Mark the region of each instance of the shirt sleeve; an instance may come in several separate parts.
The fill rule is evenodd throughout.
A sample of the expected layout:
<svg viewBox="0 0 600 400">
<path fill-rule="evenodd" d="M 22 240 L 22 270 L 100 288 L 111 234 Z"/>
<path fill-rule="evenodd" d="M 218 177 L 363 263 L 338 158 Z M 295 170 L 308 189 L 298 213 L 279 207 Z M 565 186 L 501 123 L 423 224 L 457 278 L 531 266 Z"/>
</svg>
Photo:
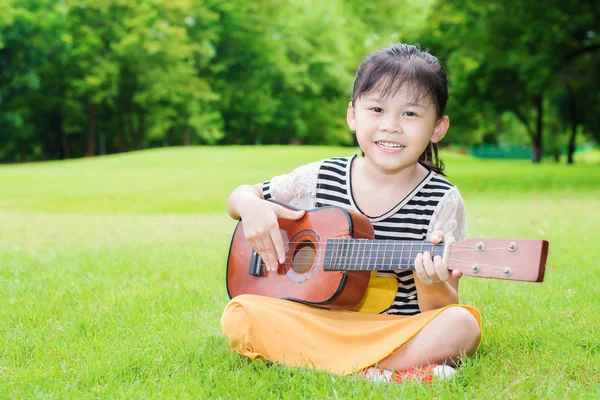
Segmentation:
<svg viewBox="0 0 600 400">
<path fill-rule="evenodd" d="M 440 201 L 431 219 L 427 234 L 427 240 L 429 240 L 434 232 L 439 231 L 444 232 L 444 241 L 448 242 L 459 241 L 467 239 L 467 232 L 466 211 L 464 203 L 459 191 L 453 186 L 444 196 Z"/>
<path fill-rule="evenodd" d="M 315 208 L 317 187 L 317 180 L 319 171 L 322 161 L 318 161 L 298 167 L 295 170 L 288 174 L 277 176 L 268 181 L 262 182 L 263 198 L 267 200 L 271 199 L 279 201 L 301 209 L 308 209 Z"/>
</svg>

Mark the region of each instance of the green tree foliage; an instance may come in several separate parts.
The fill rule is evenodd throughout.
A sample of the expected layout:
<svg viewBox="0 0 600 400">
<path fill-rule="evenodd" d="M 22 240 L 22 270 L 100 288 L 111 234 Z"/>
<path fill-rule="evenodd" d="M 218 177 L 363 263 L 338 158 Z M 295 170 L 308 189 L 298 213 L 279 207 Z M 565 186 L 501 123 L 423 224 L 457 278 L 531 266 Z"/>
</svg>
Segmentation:
<svg viewBox="0 0 600 400">
<path fill-rule="evenodd" d="M 253 1 L 187 0 L 142 0 L 134 2 L 123 0 L 43 0 L 11 0 L 3 5 L 0 22 L 0 61 L 2 68 L 0 121 L 2 129 L 0 160 L 13 161 L 101 154 L 162 145 L 200 144 L 309 143 L 351 144 L 354 140 L 345 123 L 345 112 L 349 99 L 354 70 L 366 52 L 403 38 L 400 32 L 412 29 L 424 20 L 426 9 L 407 0 L 396 0 L 377 6 L 353 0 L 318 1 L 268 0 Z M 23 53 L 23 57 L 13 58 L 15 52 Z"/>
<path fill-rule="evenodd" d="M 314 2 L 309 6 L 303 2 L 290 2 L 283 8 L 278 0 L 255 2 L 236 0 L 224 3 L 217 0 L 215 7 L 220 16 L 220 39 L 217 45 L 217 56 L 210 68 L 212 85 L 221 95 L 220 105 L 227 134 L 221 143 L 287 143 L 293 141 L 301 141 L 306 143 L 343 142 L 345 133 L 339 119 L 333 116 L 344 109 L 344 96 L 352 80 L 347 61 L 351 56 L 348 39 L 344 37 L 344 21 L 337 9 L 339 2 Z"/>
<path fill-rule="evenodd" d="M 531 143 L 539 160 L 544 149 L 548 153 L 576 147 L 576 132 L 599 140 L 600 38 L 600 6 L 594 1 L 554 1 L 501 1 L 447 0 L 366 2 L 357 0 L 137 0 L 6 0 L 0 3 L 0 161 L 18 161 L 89 156 L 165 145 L 305 143 L 310 144 L 353 144 L 353 138 L 344 120 L 355 70 L 365 54 L 398 41 L 419 42 L 442 59 L 450 71 L 451 97 L 448 110 L 453 122 L 448 141 L 465 145 L 502 142 Z"/>
<path fill-rule="evenodd" d="M 38 157 L 43 155 L 44 140 L 35 123 L 40 111 L 33 103 L 37 94 L 43 93 L 45 83 L 41 79 L 39 71 L 61 50 L 60 33 L 57 29 L 61 19 L 61 10 L 50 0 L 38 0 L 22 1 L 10 0 L 0 3 L 0 159 L 20 159 L 28 157 Z"/>
<path fill-rule="evenodd" d="M 471 0 L 450 0 L 437 3 L 432 10 L 431 19 L 434 46 L 445 59 L 452 74 L 454 100 L 452 111 L 456 111 L 460 121 L 467 122 L 467 130 L 472 132 L 494 120 L 495 116 L 509 111 L 519 119 L 527 132 L 534 150 L 534 161 L 540 161 L 543 148 L 544 128 L 548 125 L 557 131 L 566 128 L 556 117 L 546 118 L 547 115 L 562 115 L 563 119 L 577 126 L 584 124 L 585 114 L 598 105 L 598 99 L 589 99 L 589 95 L 577 88 L 598 87 L 598 72 L 577 74 L 596 64 L 600 53 L 600 32 L 596 32 L 600 24 L 600 3 L 593 1 L 531 1 L 510 2 L 499 0 L 482 2 Z M 564 102 L 555 102 L 558 97 L 586 106 L 574 113 L 564 109 Z M 587 124 L 591 134 L 595 128 Z"/>
<path fill-rule="evenodd" d="M 15 160 L 92 155 L 172 142 L 190 141 L 192 135 L 207 141 L 214 141 L 222 135 L 220 114 L 211 106 L 218 97 L 200 72 L 214 55 L 212 44 L 215 38 L 211 25 L 218 16 L 205 8 L 201 0 L 181 0 L 177 1 L 75 0 L 67 3 L 59 0 L 33 1 L 15 0 L 7 5 L 1 29 L 2 45 L 0 57 L 3 72 L 0 84 L 3 101 L 0 117 L 2 140 L 0 144 L 0 159 Z"/>
</svg>

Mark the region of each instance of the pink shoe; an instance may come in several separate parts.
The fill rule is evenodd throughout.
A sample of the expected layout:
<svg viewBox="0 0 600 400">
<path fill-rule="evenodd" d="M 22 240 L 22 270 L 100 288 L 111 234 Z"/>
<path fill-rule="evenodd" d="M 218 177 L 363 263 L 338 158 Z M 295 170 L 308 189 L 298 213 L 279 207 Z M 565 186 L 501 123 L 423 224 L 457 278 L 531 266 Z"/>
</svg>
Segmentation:
<svg viewBox="0 0 600 400">
<path fill-rule="evenodd" d="M 358 375 L 369 381 L 376 382 L 397 383 L 401 383 L 407 380 L 414 380 L 422 383 L 431 384 L 435 378 L 437 380 L 450 378 L 456 374 L 456 370 L 450 366 L 444 365 L 433 364 L 419 368 L 415 368 L 403 371 L 391 371 L 384 369 L 371 367 L 361 370 Z"/>
<path fill-rule="evenodd" d="M 452 367 L 445 365 L 432 364 L 419 368 L 415 368 L 403 371 L 394 371 L 395 383 L 401 383 L 406 380 L 415 380 L 422 383 L 431 384 L 434 380 L 438 380 L 450 378 L 456 374 L 456 370 Z"/>
</svg>

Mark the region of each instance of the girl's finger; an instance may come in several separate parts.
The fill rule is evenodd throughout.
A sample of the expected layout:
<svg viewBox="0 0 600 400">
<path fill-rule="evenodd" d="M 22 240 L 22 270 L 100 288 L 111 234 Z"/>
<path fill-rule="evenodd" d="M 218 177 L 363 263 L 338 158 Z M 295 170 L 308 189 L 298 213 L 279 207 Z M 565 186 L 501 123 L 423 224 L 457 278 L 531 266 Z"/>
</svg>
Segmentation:
<svg viewBox="0 0 600 400">
<path fill-rule="evenodd" d="M 264 255 L 264 250 L 262 247 L 262 241 L 257 241 L 253 239 L 247 239 L 249 244 L 250 244 L 255 251 L 263 262 L 264 262 L 267 269 L 268 271 L 268 264 L 266 259 Z"/>
<path fill-rule="evenodd" d="M 441 256 L 435 256 L 433 261 L 434 263 L 434 267 L 437 275 L 441 281 L 446 281 L 448 280 L 450 276 L 450 272 L 446 267 L 443 262 Z"/>
<path fill-rule="evenodd" d="M 463 275 L 463 273 L 461 271 L 457 270 L 453 270 L 452 272 L 452 276 L 457 279 L 460 279 Z"/>
<path fill-rule="evenodd" d="M 266 238 L 261 239 L 263 251 L 264 260 L 268 271 L 275 271 L 277 264 L 275 261 L 277 257 L 274 254 L 274 247 L 270 238 L 266 239 Z"/>
<path fill-rule="evenodd" d="M 444 232 L 438 230 L 433 233 L 430 239 L 431 243 L 436 244 L 442 242 L 444 239 Z"/>
<path fill-rule="evenodd" d="M 437 275 L 431 255 L 429 252 L 425 252 L 422 257 L 424 269 L 427 274 L 432 281 L 436 281 L 437 279 Z"/>
<path fill-rule="evenodd" d="M 283 241 L 281 233 L 278 226 L 272 229 L 270 233 L 270 237 L 273 243 L 275 248 L 277 264 L 282 264 L 285 260 L 286 255 L 285 251 L 285 247 Z"/>
<path fill-rule="evenodd" d="M 423 257 L 421 253 L 419 253 L 416 257 L 414 261 L 415 273 L 420 281 L 424 284 L 428 285 L 433 283 L 432 281 L 426 272 L 423 263 Z"/>
</svg>

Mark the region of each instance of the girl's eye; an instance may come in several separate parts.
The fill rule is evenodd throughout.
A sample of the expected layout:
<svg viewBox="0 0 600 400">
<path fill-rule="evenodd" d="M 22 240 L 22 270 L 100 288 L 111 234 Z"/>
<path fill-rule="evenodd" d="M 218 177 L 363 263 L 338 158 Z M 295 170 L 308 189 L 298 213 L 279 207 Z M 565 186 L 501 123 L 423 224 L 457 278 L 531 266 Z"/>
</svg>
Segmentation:
<svg viewBox="0 0 600 400">
<path fill-rule="evenodd" d="M 407 111 L 403 114 L 410 117 L 418 116 L 417 115 L 417 114 L 413 112 L 409 111 Z"/>
<path fill-rule="evenodd" d="M 383 112 L 383 109 L 382 109 L 378 107 L 373 107 L 371 110 L 377 113 L 379 113 Z"/>
</svg>

